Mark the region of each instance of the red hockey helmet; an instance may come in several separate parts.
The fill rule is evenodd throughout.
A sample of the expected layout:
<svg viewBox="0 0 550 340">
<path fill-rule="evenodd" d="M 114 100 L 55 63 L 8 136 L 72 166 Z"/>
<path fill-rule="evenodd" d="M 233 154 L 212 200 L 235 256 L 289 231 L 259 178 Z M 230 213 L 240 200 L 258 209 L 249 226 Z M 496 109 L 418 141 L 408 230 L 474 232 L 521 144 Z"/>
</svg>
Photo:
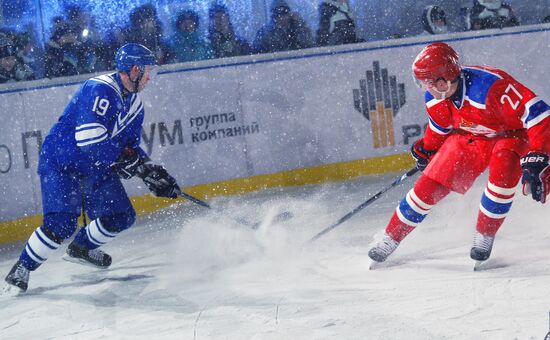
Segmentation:
<svg viewBox="0 0 550 340">
<path fill-rule="evenodd" d="M 442 42 L 437 42 L 428 45 L 419 53 L 414 62 L 412 67 L 415 78 L 421 81 L 425 81 L 431 83 L 435 83 L 438 79 L 443 79 L 447 81 L 454 81 L 460 74 L 459 56 L 453 48 L 447 44 Z"/>
</svg>

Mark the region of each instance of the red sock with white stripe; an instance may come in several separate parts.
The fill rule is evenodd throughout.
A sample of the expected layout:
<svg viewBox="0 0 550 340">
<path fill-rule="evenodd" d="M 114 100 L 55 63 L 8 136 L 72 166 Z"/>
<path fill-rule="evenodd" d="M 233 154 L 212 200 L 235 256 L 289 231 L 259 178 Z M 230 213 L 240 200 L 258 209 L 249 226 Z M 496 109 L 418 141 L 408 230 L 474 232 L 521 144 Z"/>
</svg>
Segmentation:
<svg viewBox="0 0 550 340">
<path fill-rule="evenodd" d="M 515 193 L 517 187 L 509 188 L 499 187 L 489 182 L 485 190 L 481 200 L 476 228 L 478 232 L 486 236 L 494 237 L 504 221 L 511 208 Z"/>
<path fill-rule="evenodd" d="M 497 232 L 502 225 L 507 215 L 511 208 L 517 185 L 520 179 L 522 172 L 519 162 L 519 157 L 517 153 L 506 149 L 501 149 L 494 153 L 491 159 L 489 167 L 489 178 L 488 183 L 481 200 L 476 228 L 476 231 L 486 236 L 494 237 Z"/>
<path fill-rule="evenodd" d="M 386 228 L 386 233 L 395 241 L 400 242 L 425 218 L 430 211 L 432 207 L 436 204 L 448 194 L 450 190 L 441 184 L 431 179 L 426 176 L 422 175 L 415 184 L 414 188 L 410 190 L 400 203 L 396 209 Z"/>
</svg>

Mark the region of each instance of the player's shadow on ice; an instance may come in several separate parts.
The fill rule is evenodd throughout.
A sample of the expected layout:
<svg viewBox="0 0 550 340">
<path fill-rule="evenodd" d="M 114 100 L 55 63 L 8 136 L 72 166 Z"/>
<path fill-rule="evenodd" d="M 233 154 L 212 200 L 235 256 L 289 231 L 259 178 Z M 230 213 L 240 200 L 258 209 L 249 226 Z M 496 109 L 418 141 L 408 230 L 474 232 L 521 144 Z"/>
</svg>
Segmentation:
<svg viewBox="0 0 550 340">
<path fill-rule="evenodd" d="M 433 269 L 445 271 L 462 272 L 473 271 L 475 261 L 471 260 L 468 253 L 463 250 L 463 247 L 452 247 L 438 250 L 427 250 L 415 251 L 404 254 L 395 254 L 395 257 L 391 257 L 376 269 L 381 270 L 396 267 L 401 267 L 405 268 L 410 267 L 428 269 Z M 486 261 L 479 269 L 479 271 L 494 270 L 509 267 L 511 263 L 502 258 L 494 257 Z"/>
<path fill-rule="evenodd" d="M 126 284 L 130 282 L 133 282 L 153 279 L 156 276 L 149 274 L 133 274 L 113 276 L 113 272 L 130 269 L 134 270 L 156 268 L 166 265 L 165 263 L 156 263 L 158 264 L 140 265 L 136 265 L 118 266 L 107 269 L 94 270 L 86 273 L 71 275 L 71 282 L 70 282 L 48 287 L 40 287 L 28 290 L 25 295 L 33 295 L 42 294 L 53 291 L 66 288 L 71 288 L 92 286 L 112 282 L 121 282 Z"/>
<path fill-rule="evenodd" d="M 437 258 L 432 257 L 428 258 L 418 258 L 414 259 L 408 258 L 400 258 L 390 259 L 376 267 L 376 270 L 407 268 L 426 269 L 453 272 L 465 272 L 474 271 L 474 266 L 475 261 L 465 258 L 465 260 L 460 263 L 443 258 Z M 509 267 L 511 264 L 501 259 L 489 259 L 479 267 L 475 271 L 483 271 L 496 270 Z"/>
<path fill-rule="evenodd" d="M 158 267 L 158 265 L 147 265 L 145 266 L 126 266 L 122 268 L 117 267 L 106 270 L 98 270 L 87 273 L 70 276 L 71 282 L 47 287 L 41 287 L 30 289 L 20 297 L 33 299 L 37 297 L 54 301 L 68 301 L 91 305 L 99 308 L 103 307 L 110 308 L 126 308 L 141 309 L 149 311 L 167 311 L 185 314 L 194 313 L 201 309 L 196 304 L 164 289 L 151 289 L 150 283 L 155 281 L 157 277 L 151 274 L 112 275 L 116 269 L 127 269 L 131 267 Z M 94 286 L 99 286 L 96 288 L 87 289 Z"/>
<path fill-rule="evenodd" d="M 74 288 L 91 286 L 101 284 L 107 282 L 126 282 L 142 280 L 149 280 L 155 277 L 152 275 L 130 275 L 114 277 L 104 277 L 100 278 L 87 275 L 86 274 L 87 278 L 83 278 L 81 277 L 85 275 L 75 275 L 71 276 L 78 281 L 75 281 L 47 287 L 41 287 L 30 289 L 26 292 L 24 296 L 40 295 L 48 292 L 62 289 L 67 288 Z M 81 279 L 79 281 L 79 276 Z"/>
</svg>

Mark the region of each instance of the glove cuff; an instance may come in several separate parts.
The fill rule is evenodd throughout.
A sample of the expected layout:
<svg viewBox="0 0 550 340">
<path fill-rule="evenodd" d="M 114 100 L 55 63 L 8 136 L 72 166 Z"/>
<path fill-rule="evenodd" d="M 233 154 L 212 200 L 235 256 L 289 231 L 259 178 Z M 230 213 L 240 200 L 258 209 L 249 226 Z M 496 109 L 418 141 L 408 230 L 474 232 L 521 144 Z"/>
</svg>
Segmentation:
<svg viewBox="0 0 550 340">
<path fill-rule="evenodd" d="M 522 165 L 526 163 L 543 163 L 548 164 L 549 158 L 549 157 L 546 153 L 537 151 L 530 151 L 520 159 L 520 164 Z"/>
</svg>

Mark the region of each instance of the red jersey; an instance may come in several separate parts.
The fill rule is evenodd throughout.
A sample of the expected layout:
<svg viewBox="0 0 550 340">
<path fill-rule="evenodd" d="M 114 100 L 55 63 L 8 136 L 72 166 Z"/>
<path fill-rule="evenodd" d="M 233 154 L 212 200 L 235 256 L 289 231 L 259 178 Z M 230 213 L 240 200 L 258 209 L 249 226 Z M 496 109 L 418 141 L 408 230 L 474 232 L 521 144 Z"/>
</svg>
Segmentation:
<svg viewBox="0 0 550 340">
<path fill-rule="evenodd" d="M 424 147 L 429 150 L 437 150 L 451 133 L 469 134 L 478 138 L 493 138 L 527 132 L 529 139 L 529 150 L 543 152 L 550 155 L 550 107 L 532 91 L 503 71 L 495 68 L 476 66 L 463 66 L 461 72 L 459 85 L 455 94 L 449 98 L 437 100 L 427 91 L 425 95 L 426 107 L 429 117 L 429 125 L 424 137 Z"/>
</svg>

